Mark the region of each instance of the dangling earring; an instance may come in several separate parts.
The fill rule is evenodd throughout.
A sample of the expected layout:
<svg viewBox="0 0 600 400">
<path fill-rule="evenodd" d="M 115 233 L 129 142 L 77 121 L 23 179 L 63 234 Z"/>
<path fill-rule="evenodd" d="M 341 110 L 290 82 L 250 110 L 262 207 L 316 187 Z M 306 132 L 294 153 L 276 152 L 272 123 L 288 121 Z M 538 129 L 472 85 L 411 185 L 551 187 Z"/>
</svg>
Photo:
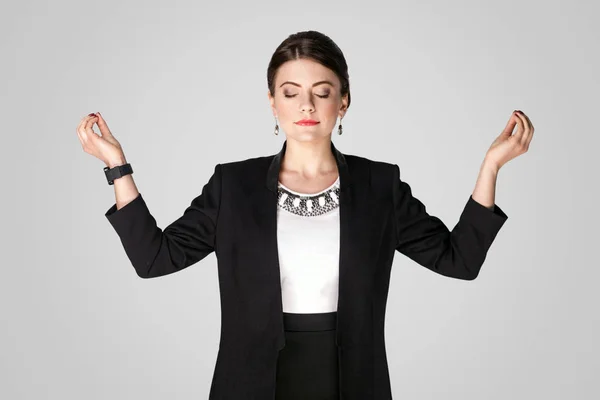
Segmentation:
<svg viewBox="0 0 600 400">
<path fill-rule="evenodd" d="M 338 129 L 338 135 L 342 135 L 342 118 L 340 118 L 340 123 Z"/>
<path fill-rule="evenodd" d="M 276 123 L 274 133 L 276 135 L 278 135 L 279 131 L 279 127 L 277 122 L 277 118 L 276 121 Z"/>
</svg>

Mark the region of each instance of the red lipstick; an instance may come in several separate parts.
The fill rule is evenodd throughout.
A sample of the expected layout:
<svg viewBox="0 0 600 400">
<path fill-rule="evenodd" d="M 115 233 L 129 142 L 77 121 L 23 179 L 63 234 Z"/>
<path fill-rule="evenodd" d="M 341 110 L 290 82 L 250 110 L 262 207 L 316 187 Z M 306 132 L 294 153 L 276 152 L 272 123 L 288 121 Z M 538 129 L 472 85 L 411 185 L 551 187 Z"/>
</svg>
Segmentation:
<svg viewBox="0 0 600 400">
<path fill-rule="evenodd" d="M 296 124 L 304 126 L 310 126 L 318 124 L 320 122 L 310 119 L 304 119 L 295 122 Z"/>
</svg>

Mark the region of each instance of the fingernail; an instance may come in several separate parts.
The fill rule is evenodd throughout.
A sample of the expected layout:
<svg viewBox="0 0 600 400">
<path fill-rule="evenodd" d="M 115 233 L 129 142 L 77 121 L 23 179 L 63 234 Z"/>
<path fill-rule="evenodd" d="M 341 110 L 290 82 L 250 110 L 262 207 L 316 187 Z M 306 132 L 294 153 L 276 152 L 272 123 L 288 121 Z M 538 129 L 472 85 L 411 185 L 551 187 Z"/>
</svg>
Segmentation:
<svg viewBox="0 0 600 400">
<path fill-rule="evenodd" d="M 91 117 L 96 116 L 95 113 L 91 113 L 87 115 Z"/>
</svg>

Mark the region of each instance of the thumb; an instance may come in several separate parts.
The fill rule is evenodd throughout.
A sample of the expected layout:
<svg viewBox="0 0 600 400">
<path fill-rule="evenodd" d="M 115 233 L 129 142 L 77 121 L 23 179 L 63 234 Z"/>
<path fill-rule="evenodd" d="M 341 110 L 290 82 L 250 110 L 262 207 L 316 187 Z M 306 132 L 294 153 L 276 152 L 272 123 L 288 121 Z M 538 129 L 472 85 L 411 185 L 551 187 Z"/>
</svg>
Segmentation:
<svg viewBox="0 0 600 400">
<path fill-rule="evenodd" d="M 106 122 L 103 118 L 100 112 L 96 112 L 96 115 L 98 115 L 98 119 L 97 123 L 101 134 L 103 136 L 107 136 L 111 138 L 113 137 L 113 136 Z"/>
</svg>

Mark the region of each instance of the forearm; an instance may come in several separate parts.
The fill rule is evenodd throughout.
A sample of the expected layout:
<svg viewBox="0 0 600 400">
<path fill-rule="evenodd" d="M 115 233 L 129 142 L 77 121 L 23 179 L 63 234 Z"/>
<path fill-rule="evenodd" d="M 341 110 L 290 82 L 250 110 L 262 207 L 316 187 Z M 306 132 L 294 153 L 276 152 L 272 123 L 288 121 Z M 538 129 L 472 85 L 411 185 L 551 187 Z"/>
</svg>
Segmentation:
<svg viewBox="0 0 600 400">
<path fill-rule="evenodd" d="M 496 166 L 486 160 L 484 160 L 481 166 L 474 190 L 472 194 L 473 199 L 482 205 L 492 210 L 494 209 L 497 177 L 499 170 Z"/>
<path fill-rule="evenodd" d="M 115 179 L 113 182 L 115 193 L 115 200 L 117 209 L 120 209 L 140 195 L 131 173 L 120 178 Z M 125 156 L 123 154 L 108 162 L 106 165 L 110 168 L 127 163 Z"/>
</svg>

